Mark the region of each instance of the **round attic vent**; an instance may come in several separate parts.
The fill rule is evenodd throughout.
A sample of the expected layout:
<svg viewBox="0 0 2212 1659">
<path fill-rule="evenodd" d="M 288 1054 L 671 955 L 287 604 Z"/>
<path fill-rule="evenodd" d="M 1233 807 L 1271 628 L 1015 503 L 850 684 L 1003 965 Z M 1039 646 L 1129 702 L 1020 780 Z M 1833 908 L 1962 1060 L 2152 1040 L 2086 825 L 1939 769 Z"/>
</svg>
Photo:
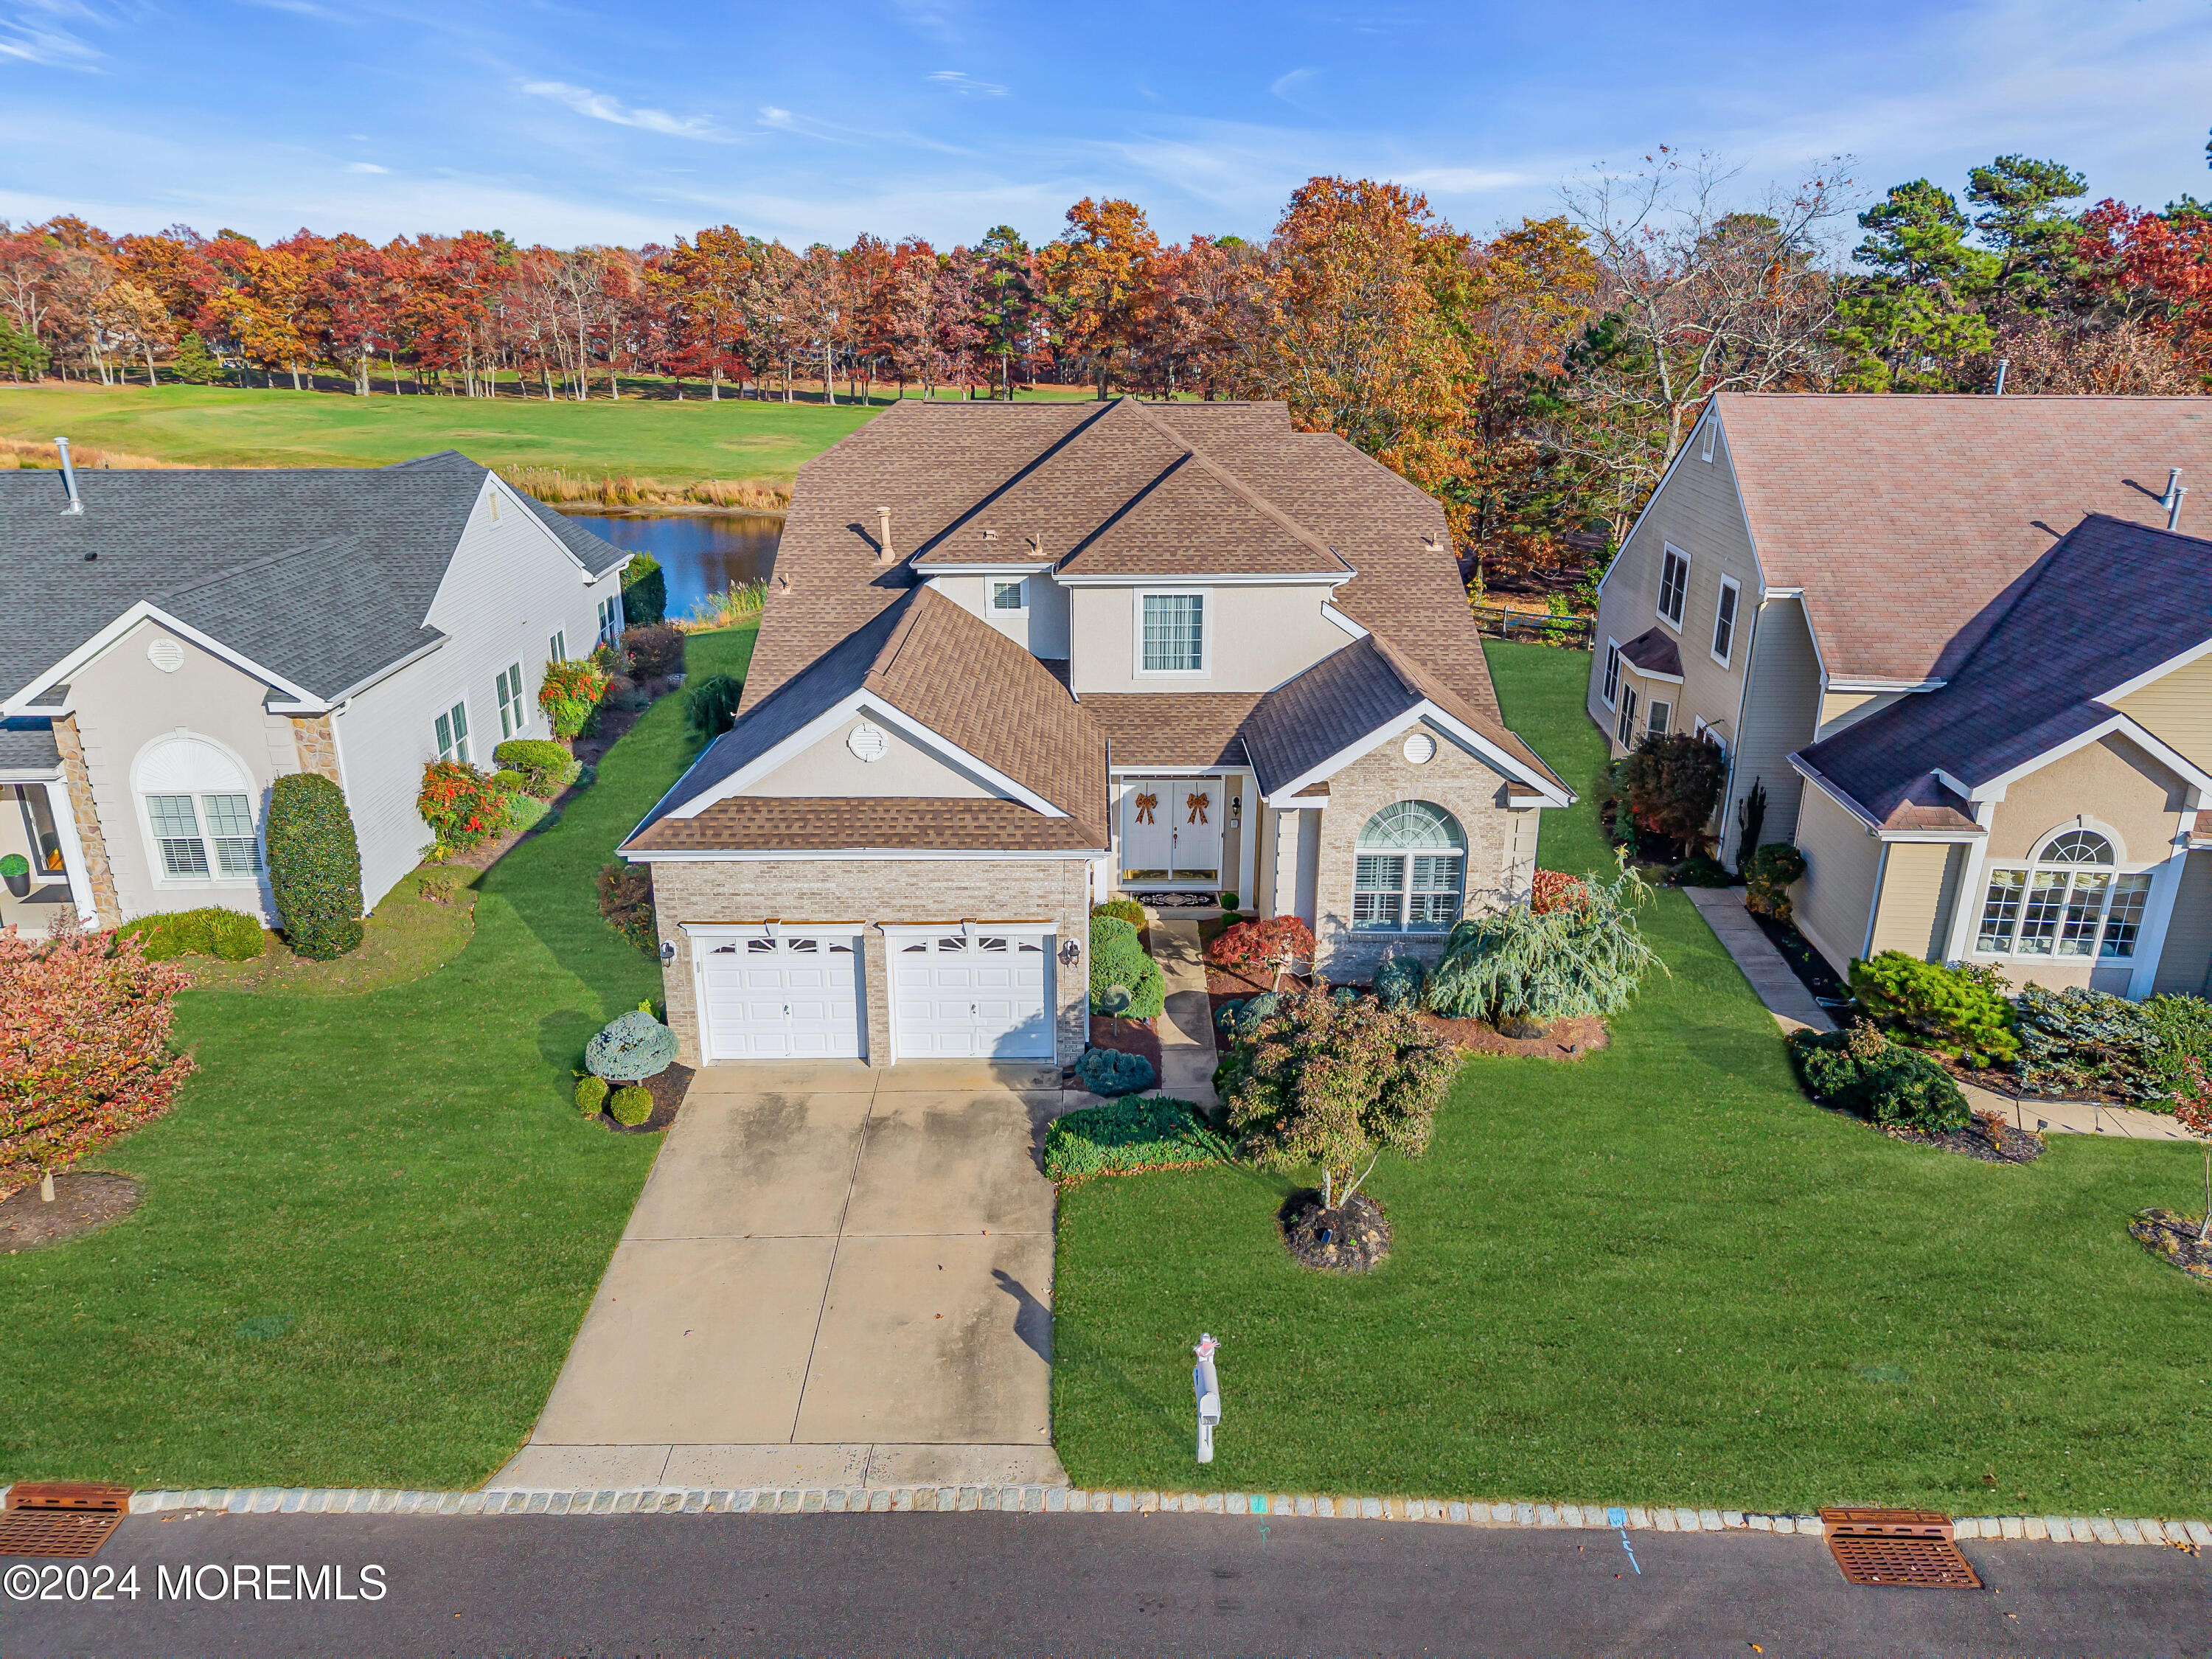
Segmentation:
<svg viewBox="0 0 2212 1659">
<path fill-rule="evenodd" d="M 872 723 L 864 720 L 854 728 L 848 738 L 848 746 L 851 752 L 866 763 L 880 760 L 889 749 L 888 734 Z"/>
<path fill-rule="evenodd" d="M 1407 738 L 1402 749 L 1404 758 L 1410 763 L 1417 765 L 1425 764 L 1434 757 L 1437 746 L 1433 737 L 1425 732 L 1416 732 Z"/>
<path fill-rule="evenodd" d="M 160 637 L 149 645 L 147 653 L 149 661 L 158 669 L 166 673 L 173 673 L 180 668 L 184 660 L 184 653 L 180 646 L 173 640 Z"/>
</svg>

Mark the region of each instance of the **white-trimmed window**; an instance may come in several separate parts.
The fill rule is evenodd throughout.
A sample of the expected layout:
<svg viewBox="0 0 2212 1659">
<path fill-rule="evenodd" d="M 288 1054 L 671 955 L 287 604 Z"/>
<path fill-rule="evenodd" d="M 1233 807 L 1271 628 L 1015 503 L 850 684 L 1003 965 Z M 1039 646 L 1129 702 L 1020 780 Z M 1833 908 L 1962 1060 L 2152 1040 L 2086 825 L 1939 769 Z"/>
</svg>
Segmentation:
<svg viewBox="0 0 2212 1659">
<path fill-rule="evenodd" d="M 1029 609 L 1026 578 L 1011 580 L 991 580 L 990 585 L 990 609 L 994 614 L 1012 615 L 1025 612 Z"/>
<path fill-rule="evenodd" d="M 1692 736 L 1712 744 L 1726 754 L 1726 744 L 1720 736 L 1717 728 L 1712 726 L 1703 717 L 1698 717 L 1694 723 Z"/>
<path fill-rule="evenodd" d="M 1650 702 L 1646 726 L 1647 735 L 1656 738 L 1666 738 L 1672 731 L 1671 720 L 1672 708 L 1669 702 L 1655 698 Z"/>
<path fill-rule="evenodd" d="M 1701 459 L 1708 464 L 1713 460 L 1715 453 L 1717 421 L 1709 415 L 1704 422 L 1701 443 Z"/>
<path fill-rule="evenodd" d="M 468 722 L 465 702 L 457 702 L 449 710 L 438 714 L 434 722 L 439 757 L 441 761 L 457 760 L 466 764 L 471 760 Z"/>
<path fill-rule="evenodd" d="M 514 737 L 525 730 L 528 720 L 528 706 L 524 699 L 522 672 L 519 662 L 501 671 L 495 678 L 502 739 Z"/>
<path fill-rule="evenodd" d="M 1206 595 L 1196 592 L 1144 592 L 1138 595 L 1139 624 L 1139 670 L 1143 674 L 1203 675 L 1207 663 Z"/>
<path fill-rule="evenodd" d="M 1977 952 L 2026 958 L 2126 960 L 2134 957 L 2140 938 L 2152 879 L 2151 872 L 2123 872 L 2117 867 L 2117 853 L 2109 837 L 2091 829 L 2071 829 L 2053 836 L 2027 866 L 1995 866 L 1990 870 L 1975 945 Z"/>
<path fill-rule="evenodd" d="M 240 765 L 228 752 L 205 740 L 182 735 L 160 743 L 141 757 L 134 774 L 159 874 L 163 880 L 210 880 L 252 878 L 264 868 L 253 808 L 256 787 Z"/>
<path fill-rule="evenodd" d="M 1711 656 L 1721 666 L 1727 667 L 1730 661 L 1740 599 L 1740 584 L 1733 578 L 1723 575 L 1720 580 L 1711 647 Z"/>
<path fill-rule="evenodd" d="M 1670 545 L 1665 545 L 1662 553 L 1662 566 L 1657 606 L 1658 616 L 1678 630 L 1682 623 L 1689 569 L 1689 556 Z"/>
<path fill-rule="evenodd" d="M 1447 933 L 1460 917 L 1464 886 L 1465 841 L 1458 823 L 1440 807 L 1426 801 L 1409 800 L 1389 805 L 1370 818 L 1357 838 L 1352 926 L 1359 930 L 1419 933 Z"/>
<path fill-rule="evenodd" d="M 549 638 L 548 647 L 548 660 L 551 662 L 566 662 L 568 659 L 564 629 L 556 630 Z"/>
<path fill-rule="evenodd" d="M 611 645 L 617 642 L 623 628 L 623 615 L 622 600 L 619 592 L 599 602 L 597 609 L 597 622 L 599 642 Z"/>
<path fill-rule="evenodd" d="M 1606 643 L 1601 699 L 1608 710 L 1616 707 L 1620 676 L 1620 657 L 1618 643 L 1609 637 Z"/>
<path fill-rule="evenodd" d="M 1620 690 L 1615 733 L 1618 742 L 1624 746 L 1632 746 L 1636 735 L 1636 719 L 1638 709 L 1638 694 L 1634 687 L 1624 685 Z"/>
</svg>

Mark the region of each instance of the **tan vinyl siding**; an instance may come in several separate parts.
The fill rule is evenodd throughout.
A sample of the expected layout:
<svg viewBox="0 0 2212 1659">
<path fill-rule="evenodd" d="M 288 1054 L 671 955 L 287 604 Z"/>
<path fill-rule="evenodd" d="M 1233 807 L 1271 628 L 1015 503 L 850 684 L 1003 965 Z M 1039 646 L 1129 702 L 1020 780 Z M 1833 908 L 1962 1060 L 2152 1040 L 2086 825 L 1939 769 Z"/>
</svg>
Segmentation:
<svg viewBox="0 0 2212 1659">
<path fill-rule="evenodd" d="M 1768 805 L 1760 838 L 1767 842 L 1796 839 L 1802 781 L 1787 757 L 1811 743 L 1820 695 L 1818 659 L 1799 600 L 1780 599 L 1759 610 L 1753 624 L 1753 658 L 1741 729 L 1733 750 L 1729 796 L 1722 814 L 1724 855 L 1733 864 L 1738 853 L 1740 806 L 1756 782 L 1764 782 Z"/>
<path fill-rule="evenodd" d="M 1865 693 L 1831 691 L 1825 693 L 1820 699 L 1817 740 L 1824 740 L 1911 694 L 1900 692 Z"/>
<path fill-rule="evenodd" d="M 1874 952 L 1894 950 L 1923 960 L 1942 960 L 1964 849 L 1957 846 L 1928 843 L 1892 842 L 1888 847 L 1871 943 Z"/>
<path fill-rule="evenodd" d="M 1847 971 L 1850 961 L 1862 953 L 1880 871 L 1881 844 L 1864 826 L 1820 788 L 1806 788 L 1797 818 L 1796 842 L 1807 860 L 1807 875 L 1790 890 L 1797 927 L 1839 974 Z"/>
<path fill-rule="evenodd" d="M 2203 994 L 2206 988 L 2208 969 L 2212 968 L 2212 852 L 2194 852 L 2187 854 L 2154 983 L 2154 992 Z"/>
<path fill-rule="evenodd" d="M 2116 707 L 2200 767 L 2212 767 L 2212 658 L 2204 658 L 2176 670 L 2117 702 Z"/>
</svg>

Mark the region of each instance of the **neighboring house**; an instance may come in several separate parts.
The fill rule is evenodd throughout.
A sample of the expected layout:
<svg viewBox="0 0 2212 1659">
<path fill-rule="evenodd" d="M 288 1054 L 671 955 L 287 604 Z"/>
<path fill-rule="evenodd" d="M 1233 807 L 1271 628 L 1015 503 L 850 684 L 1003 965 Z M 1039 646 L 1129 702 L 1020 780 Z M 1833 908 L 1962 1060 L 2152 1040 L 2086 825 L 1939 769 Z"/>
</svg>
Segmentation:
<svg viewBox="0 0 2212 1659">
<path fill-rule="evenodd" d="M 344 788 L 361 847 L 364 897 L 372 907 L 416 861 L 432 834 L 414 810 L 424 763 L 447 755 L 487 765 L 502 736 L 550 736 L 535 696 L 549 658 L 582 654 L 621 627 L 620 576 L 629 556 L 452 451 L 374 470 L 0 471 L 0 565 L 15 595 L 0 646 L 0 851 L 27 854 L 38 884 L 27 899 L 0 898 L 0 920 L 41 927 L 58 907 L 106 926 L 147 914 L 222 905 L 274 922 L 262 838 L 269 789 L 276 776 L 319 771 Z"/>
<path fill-rule="evenodd" d="M 2212 398 L 1723 395 L 1715 398 L 1603 579 L 1588 707 L 1620 754 L 1654 729 L 1706 734 L 1728 750 L 1728 785 L 1713 827 L 1735 860 L 1745 802 L 1757 787 L 1767 798 L 1761 840 L 1796 840 L 1812 866 L 1796 903 L 1800 927 L 1834 964 L 1892 945 L 1936 959 L 1999 960 L 2014 978 L 2144 989 L 2203 980 L 2203 951 L 2190 967 L 2168 906 L 2188 911 L 2179 764 L 2212 765 L 2212 753 L 2172 722 L 2127 709 L 2073 750 L 2038 750 L 2020 710 L 2126 696 L 2125 680 L 2195 647 L 2167 602 L 2198 604 L 2192 541 L 2157 532 L 2184 516 L 2179 477 L 2212 478 Z M 2004 935 L 2000 912 L 1980 929 L 1989 882 L 2017 872 L 2028 895 L 2098 891 L 2106 908 L 2046 951 L 2042 908 Z M 2111 887 L 2053 879 L 2054 848 L 2111 862 Z M 2175 815 L 2156 836 L 2147 818 L 2111 819 L 2121 799 L 2163 787 Z M 2028 677 L 2021 640 L 2073 676 L 2062 686 Z M 2064 596 L 2082 639 L 2061 649 L 2053 607 Z M 2095 571 L 2106 554 L 2133 573 L 2132 584 Z M 2104 848 L 2063 837 L 2093 820 Z M 1978 769 L 2000 754 L 2016 776 Z M 2096 662 L 2132 665 L 2106 680 Z"/>
<path fill-rule="evenodd" d="M 1100 404 L 898 404 L 800 470 L 739 716 L 636 830 L 622 851 L 653 866 L 671 1022 L 692 1063 L 755 1058 L 982 1056 L 1071 1061 L 1085 1044 L 1089 905 L 1117 891 L 1237 897 L 1248 912 L 1303 915 L 1318 933 L 1322 974 L 1360 980 L 1388 953 L 1436 954 L 1459 915 L 1526 895 L 1541 809 L 1574 796 L 1501 719 L 1437 503 L 1333 435 L 1294 433 L 1281 404 L 1140 404 L 1127 398 Z"/>
</svg>

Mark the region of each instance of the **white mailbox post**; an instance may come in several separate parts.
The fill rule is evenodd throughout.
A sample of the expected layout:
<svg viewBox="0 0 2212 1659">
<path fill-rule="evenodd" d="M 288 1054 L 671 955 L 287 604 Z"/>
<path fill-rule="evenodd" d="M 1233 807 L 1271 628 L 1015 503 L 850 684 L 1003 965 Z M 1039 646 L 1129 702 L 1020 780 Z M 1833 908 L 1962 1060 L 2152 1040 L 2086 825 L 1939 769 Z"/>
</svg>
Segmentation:
<svg viewBox="0 0 2212 1659">
<path fill-rule="evenodd" d="M 1212 1462 L 1213 1456 L 1213 1430 L 1222 1419 L 1218 1380 L 1213 1357 L 1218 1345 L 1210 1334 L 1204 1334 L 1194 1349 L 1198 1360 L 1194 1370 L 1194 1385 L 1197 1405 L 1197 1462 L 1201 1464 Z"/>
</svg>

